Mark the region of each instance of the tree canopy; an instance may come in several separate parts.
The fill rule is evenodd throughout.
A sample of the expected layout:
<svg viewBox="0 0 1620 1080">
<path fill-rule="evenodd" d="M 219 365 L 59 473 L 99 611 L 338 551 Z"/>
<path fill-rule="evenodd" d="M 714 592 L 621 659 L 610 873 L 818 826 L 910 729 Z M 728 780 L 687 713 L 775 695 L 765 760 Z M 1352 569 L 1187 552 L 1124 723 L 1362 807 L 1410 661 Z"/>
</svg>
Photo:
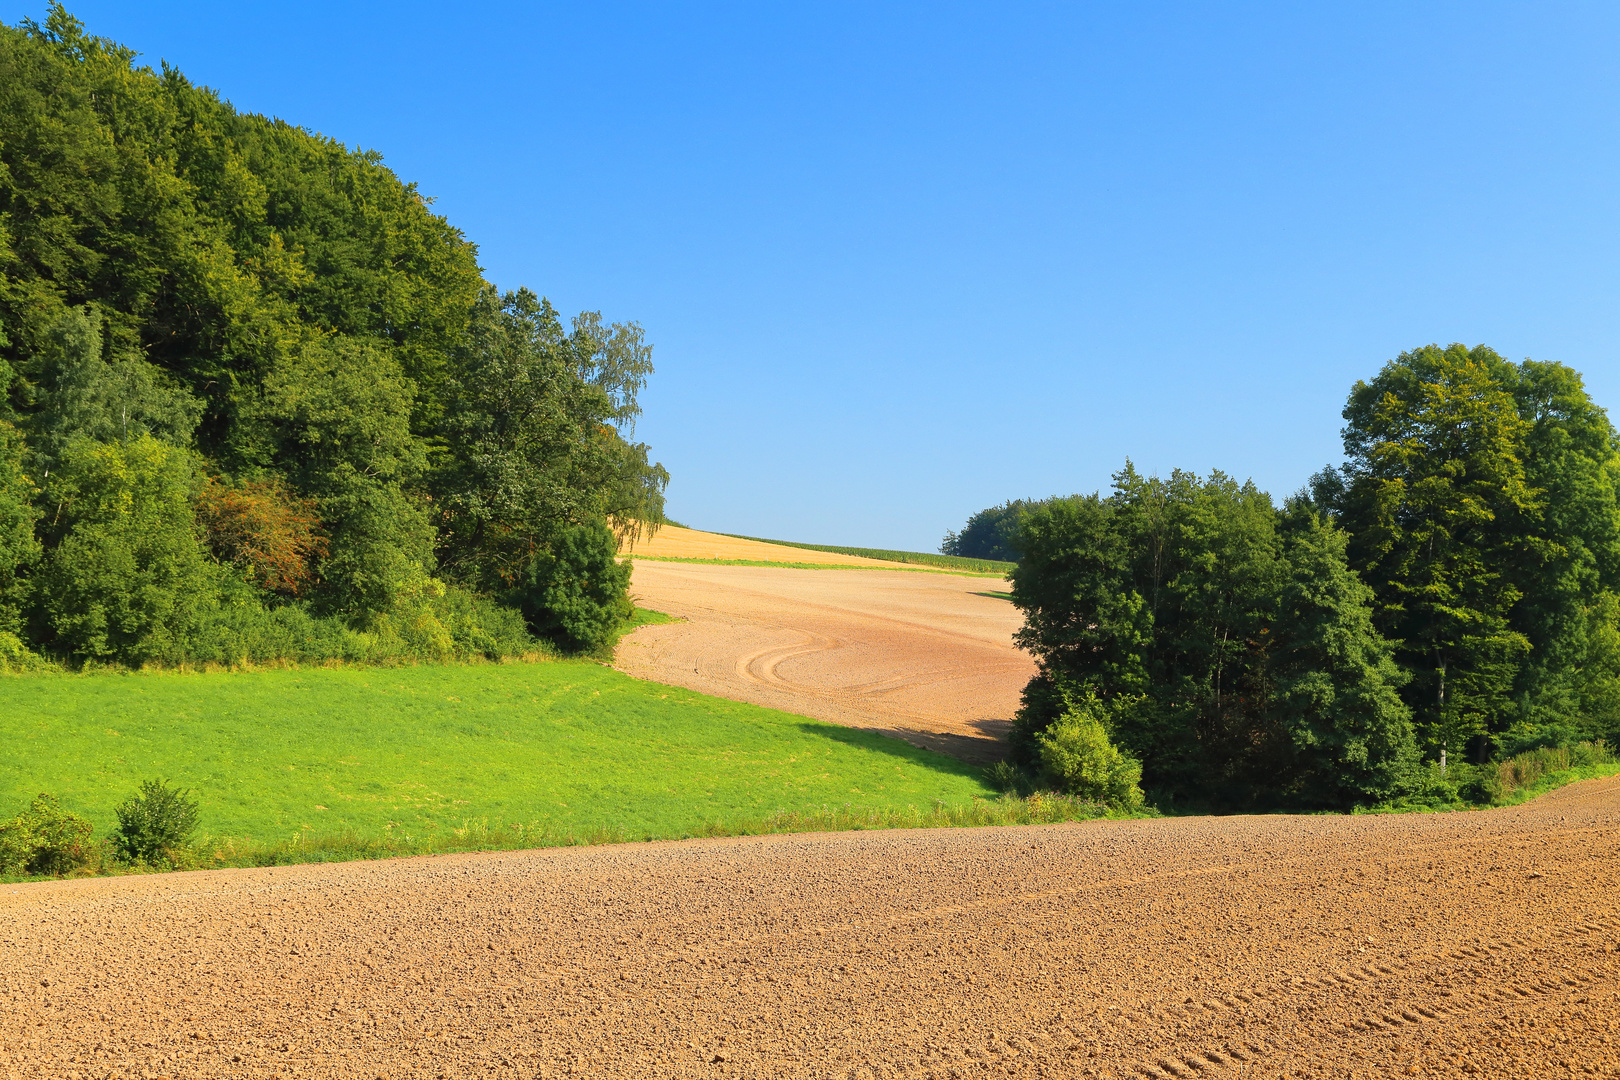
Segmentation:
<svg viewBox="0 0 1620 1080">
<path fill-rule="evenodd" d="M 583 312 L 569 322 L 525 288 L 501 295 L 481 277 L 475 246 L 373 152 L 356 150 L 280 120 L 242 113 L 166 64 L 156 71 L 53 4 L 45 21 L 0 27 L 0 627 L 60 656 L 128 661 L 185 659 L 219 626 L 291 606 L 364 634 L 405 633 L 442 644 L 465 610 L 532 611 L 530 563 L 592 528 L 631 532 L 660 524 L 667 473 L 630 437 L 652 363 L 642 327 Z"/>
<path fill-rule="evenodd" d="M 1350 534 L 1349 561 L 1376 594 L 1376 623 L 1399 644 L 1399 656 L 1413 676 L 1406 691 L 1429 749 L 1486 756 L 1500 744 L 1537 739 L 1545 730 L 1575 732 L 1614 720 L 1606 670 L 1612 670 L 1612 610 L 1620 579 L 1620 441 L 1606 415 L 1590 400 L 1577 373 L 1562 365 L 1528 360 L 1515 365 L 1484 346 L 1413 349 L 1390 361 L 1372 381 L 1356 383 L 1344 412 L 1346 463 L 1313 479 L 1312 498 Z"/>
<path fill-rule="evenodd" d="M 1049 750 L 1048 729 L 1083 712 L 1142 765 L 1142 786 L 1162 802 L 1222 806 L 1365 804 L 1423 786 L 1419 759 L 1481 762 L 1538 746 L 1620 736 L 1620 437 L 1573 370 L 1555 363 L 1507 361 L 1487 347 L 1430 346 L 1404 353 L 1352 388 L 1344 413 L 1344 464 L 1318 472 L 1307 489 L 1278 506 L 1265 493 L 1220 474 L 1143 477 L 1127 462 L 1110 494 L 1050 500 L 1018 511 L 1013 599 L 1026 615 L 1018 640 L 1040 663 L 1015 725 L 1014 752 L 1027 766 Z"/>
<path fill-rule="evenodd" d="M 1372 627 L 1371 594 L 1347 567 L 1344 534 L 1304 505 L 1277 510 L 1265 493 L 1216 472 L 1205 478 L 1178 470 L 1167 479 L 1144 477 L 1127 463 L 1109 495 L 1053 500 L 1025 516 L 1022 532 L 1024 559 L 1012 575 L 1014 601 L 1027 616 L 1017 640 L 1041 665 L 1017 721 L 1016 751 L 1028 755 L 1031 743 L 1078 697 L 1090 694 L 1111 707 L 1112 738 L 1143 763 L 1142 785 L 1162 802 L 1235 808 L 1281 803 L 1300 806 L 1343 806 L 1395 795 L 1415 759 L 1409 711 L 1396 692 L 1404 677 L 1391 660 L 1391 645 Z"/>
</svg>

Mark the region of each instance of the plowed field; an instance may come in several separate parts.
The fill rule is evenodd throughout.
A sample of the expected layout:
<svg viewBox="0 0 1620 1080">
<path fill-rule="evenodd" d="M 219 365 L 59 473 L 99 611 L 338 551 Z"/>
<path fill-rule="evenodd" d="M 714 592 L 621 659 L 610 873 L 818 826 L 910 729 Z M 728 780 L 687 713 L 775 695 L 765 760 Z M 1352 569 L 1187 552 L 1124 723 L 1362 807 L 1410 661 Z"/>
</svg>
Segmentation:
<svg viewBox="0 0 1620 1080">
<path fill-rule="evenodd" d="M 1620 780 L 1583 782 L 1523 807 L 1468 814 L 1367 817 L 1238 817 L 696 841 L 0 887 L 0 1075 L 19 1077 L 1075 1077 L 1558 1077 L 1620 1074 Z"/>
<path fill-rule="evenodd" d="M 1010 602 L 986 593 L 1008 587 L 995 578 L 872 569 L 801 569 L 693 564 L 637 560 L 630 590 L 641 605 L 681 618 L 682 622 L 638 628 L 619 645 L 616 667 L 635 676 L 847 725 L 869 728 L 980 763 L 1000 757 L 1003 735 L 1035 664 L 1011 644 L 1022 618 Z"/>
<path fill-rule="evenodd" d="M 803 563 L 830 566 L 890 567 L 905 565 L 835 552 L 827 552 L 789 546 L 666 525 L 661 527 L 653 536 L 621 548 L 622 555 L 646 559 L 684 559 Z"/>
</svg>

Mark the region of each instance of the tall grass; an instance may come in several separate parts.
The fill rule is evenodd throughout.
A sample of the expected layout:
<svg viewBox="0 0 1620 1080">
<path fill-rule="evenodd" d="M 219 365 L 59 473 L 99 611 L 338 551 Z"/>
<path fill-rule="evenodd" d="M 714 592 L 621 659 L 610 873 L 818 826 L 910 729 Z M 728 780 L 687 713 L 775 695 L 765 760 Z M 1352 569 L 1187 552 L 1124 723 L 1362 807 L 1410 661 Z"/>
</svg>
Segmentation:
<svg viewBox="0 0 1620 1080">
<path fill-rule="evenodd" d="M 1469 810 L 1518 804 L 1563 785 L 1580 780 L 1610 776 L 1620 772 L 1620 759 L 1604 741 L 1597 740 L 1557 746 L 1531 749 L 1502 760 L 1479 765 L 1453 764 L 1444 774 L 1437 763 L 1429 763 L 1420 776 L 1417 789 L 1399 799 L 1368 809 L 1377 813 L 1418 810 L 1435 811 Z"/>
<path fill-rule="evenodd" d="M 1563 746 L 1538 748 L 1515 755 L 1494 765 L 1495 777 L 1487 777 L 1495 802 L 1517 801 L 1516 796 L 1534 794 L 1543 786 L 1554 782 L 1562 775 L 1589 767 L 1620 764 L 1613 750 L 1601 740 Z"/>
</svg>

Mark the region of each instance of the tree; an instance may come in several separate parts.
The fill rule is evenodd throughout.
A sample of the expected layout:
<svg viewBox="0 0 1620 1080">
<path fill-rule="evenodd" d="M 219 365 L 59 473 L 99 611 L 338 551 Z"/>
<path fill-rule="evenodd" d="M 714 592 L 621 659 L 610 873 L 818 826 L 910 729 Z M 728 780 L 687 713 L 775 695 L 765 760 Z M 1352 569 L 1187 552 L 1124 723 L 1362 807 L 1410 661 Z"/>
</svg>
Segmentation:
<svg viewBox="0 0 1620 1080">
<path fill-rule="evenodd" d="M 1430 752 L 1467 748 L 1481 759 L 1512 730 L 1556 729 L 1574 722 L 1581 696 L 1579 672 L 1588 667 L 1592 607 L 1620 584 L 1620 468 L 1615 431 L 1567 367 L 1530 361 L 1515 366 L 1485 346 L 1413 349 L 1390 362 L 1372 382 L 1357 382 L 1344 412 L 1346 465 L 1316 477 L 1312 496 L 1350 533 L 1349 560 L 1376 594 L 1378 627 L 1400 643 L 1396 658 L 1414 675 L 1405 693 Z"/>
<path fill-rule="evenodd" d="M 433 578 L 433 533 L 427 502 L 408 488 L 427 468 L 426 446 L 410 430 L 410 404 L 414 389 L 389 352 L 341 339 L 316 338 L 306 343 L 295 360 L 278 368 L 265 380 L 265 400 L 259 416 L 278 461 L 284 464 L 296 489 L 313 497 L 328 543 L 318 567 L 321 587 L 315 598 L 320 607 L 360 622 L 390 609 L 401 594 L 417 594 Z"/>
<path fill-rule="evenodd" d="M 153 658 L 182 658 L 186 641 L 216 592 L 195 533 L 189 498 L 192 474 L 187 454 L 144 434 L 122 446 L 80 440 L 69 445 L 47 492 L 54 509 L 51 531 L 61 536 L 43 564 L 41 599 L 57 647 L 82 658 L 138 664 Z"/>
<path fill-rule="evenodd" d="M 196 519 L 205 543 L 219 561 L 234 567 L 251 583 L 265 591 L 295 597 L 308 591 L 314 580 L 315 567 L 326 555 L 329 547 L 318 519 L 314 500 L 298 496 L 277 478 L 249 480 L 233 486 L 214 476 L 205 480 L 195 498 Z"/>
<path fill-rule="evenodd" d="M 1370 595 L 1344 564 L 1344 537 L 1300 508 L 1280 515 L 1264 492 L 1215 472 L 1205 479 L 1178 470 L 1167 479 L 1140 476 L 1127 462 L 1110 496 L 1056 500 L 1027 514 L 1022 527 L 1024 558 L 1012 575 L 1013 597 L 1027 619 L 1016 639 L 1040 664 L 1015 723 L 1014 752 L 1027 761 L 1050 753 L 1045 733 L 1080 700 L 1096 700 L 1110 713 L 1109 737 L 1142 765 L 1142 785 L 1165 799 L 1228 807 L 1265 805 L 1348 806 L 1390 796 L 1406 783 L 1414 753 L 1407 710 L 1394 691 L 1402 679 L 1372 622 Z"/>
<path fill-rule="evenodd" d="M 81 309 L 67 308 L 48 336 L 48 349 L 38 370 L 41 380 L 28 426 L 41 477 L 47 480 L 69 445 L 78 440 L 121 444 L 145 434 L 176 447 L 189 447 L 202 412 L 201 403 L 179 387 L 162 370 L 134 356 L 112 363 L 103 358 L 102 315 L 92 304 Z"/>
<path fill-rule="evenodd" d="M 30 583 L 27 575 L 40 556 L 42 550 L 34 531 L 39 512 L 33 502 L 39 490 L 24 468 L 25 445 L 20 432 L 10 423 L 0 420 L 0 635 L 17 635 L 22 628 L 21 618 L 30 598 Z"/>
<path fill-rule="evenodd" d="M 1410 785 L 1418 756 L 1410 712 L 1398 692 L 1409 676 L 1394 662 L 1394 645 L 1377 632 L 1373 620 L 1373 593 L 1347 565 L 1347 535 L 1298 502 L 1287 511 L 1284 530 L 1287 571 L 1281 588 L 1268 673 L 1274 712 L 1283 736 L 1283 774 L 1294 776 L 1300 801 L 1332 806 L 1375 803 L 1396 796 Z"/>
<path fill-rule="evenodd" d="M 1044 504 L 1033 500 L 1011 500 L 1001 505 L 980 510 L 970 517 L 960 532 L 949 531 L 940 545 L 941 553 L 955 556 L 1014 562 L 1020 558 L 1018 535 L 1020 522 L 1029 510 Z"/>
<path fill-rule="evenodd" d="M 632 421 L 639 409 L 634 395 L 650 370 L 638 327 L 604 329 L 593 313 L 581 318 L 570 335 L 549 303 L 525 289 L 499 296 L 491 288 L 482 295 L 473 314 L 467 341 L 446 384 L 446 409 L 442 429 L 450 451 L 434 480 L 441 516 L 440 557 L 454 575 L 487 588 L 507 587 L 524 577 L 529 563 L 565 528 L 607 519 L 622 533 L 662 521 L 662 492 L 668 478 L 662 466 L 648 464 L 647 447 L 625 441 L 613 425 Z"/>
<path fill-rule="evenodd" d="M 623 539 L 661 522 L 668 474 L 632 436 L 652 362 L 644 328 L 583 311 L 569 325 L 527 289 L 501 297 L 480 278 L 475 247 L 373 151 L 359 152 L 288 123 L 241 113 L 170 66 L 144 67 L 131 49 L 92 35 L 56 1 L 46 18 L 0 28 L 0 413 L 16 425 L 0 438 L 0 663 L 32 663 L 32 645 L 117 661 L 185 656 L 187 630 L 217 643 L 290 620 L 322 624 L 320 641 L 367 641 L 436 656 L 455 650 L 532 646 L 509 602 L 535 559 L 567 530 L 605 522 Z M 113 472 L 131 484 L 128 513 L 76 518 L 74 485 L 111 485 Z M 146 475 L 187 476 L 194 520 L 183 524 L 177 492 Z M 192 577 L 198 552 L 208 581 L 176 599 L 169 585 Z"/>
</svg>

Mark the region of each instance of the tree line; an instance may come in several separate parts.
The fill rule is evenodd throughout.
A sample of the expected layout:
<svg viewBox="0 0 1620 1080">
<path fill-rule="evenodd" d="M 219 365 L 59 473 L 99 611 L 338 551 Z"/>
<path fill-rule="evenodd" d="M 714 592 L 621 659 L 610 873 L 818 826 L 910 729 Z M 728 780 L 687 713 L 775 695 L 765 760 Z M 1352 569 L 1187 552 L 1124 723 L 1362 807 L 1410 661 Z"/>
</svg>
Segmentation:
<svg viewBox="0 0 1620 1080">
<path fill-rule="evenodd" d="M 1015 722 L 1013 759 L 1028 769 L 1068 759 L 1101 732 L 1114 747 L 1138 766 L 1141 786 L 1163 806 L 1342 808 L 1416 797 L 1477 764 L 1529 750 L 1620 738 L 1620 438 L 1575 371 L 1556 363 L 1508 361 L 1487 347 L 1451 346 L 1409 350 L 1354 387 L 1343 413 L 1345 459 L 1281 502 L 1222 473 L 1143 476 L 1127 462 L 1109 492 L 1008 505 L 977 514 L 960 537 L 1000 530 L 1018 556 L 1011 596 L 1027 620 L 1017 640 L 1040 664 Z"/>
<path fill-rule="evenodd" d="M 620 536 L 661 523 L 667 474 L 631 436 L 652 362 L 642 327 L 585 313 L 568 320 L 527 288 L 502 293 L 482 278 L 475 246 L 370 153 L 277 120 L 242 113 L 166 64 L 154 71 L 53 4 L 45 21 L 0 27 L 0 663 L 18 667 L 44 658 L 117 663 L 340 657 L 509 655 L 535 648 L 537 635 L 572 649 L 601 645 L 627 612 L 627 570 L 613 558 Z"/>
</svg>

